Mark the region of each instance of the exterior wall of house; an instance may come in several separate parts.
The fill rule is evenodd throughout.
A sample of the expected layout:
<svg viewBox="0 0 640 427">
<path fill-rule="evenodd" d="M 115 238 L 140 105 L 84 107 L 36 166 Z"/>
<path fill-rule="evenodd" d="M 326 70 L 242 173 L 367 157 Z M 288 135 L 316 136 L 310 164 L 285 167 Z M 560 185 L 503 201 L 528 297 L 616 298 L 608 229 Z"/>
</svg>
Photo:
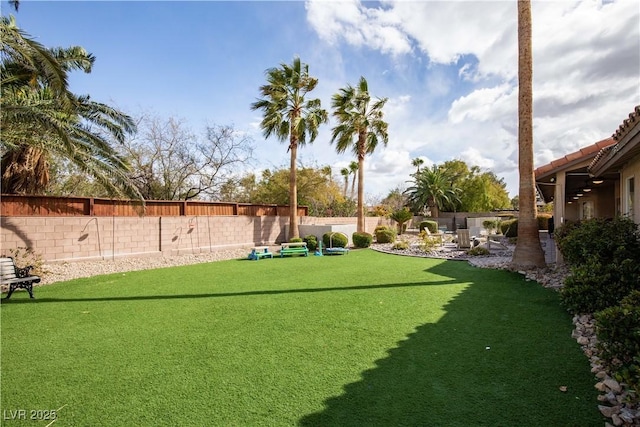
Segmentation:
<svg viewBox="0 0 640 427">
<path fill-rule="evenodd" d="M 170 256 L 273 244 L 284 240 L 288 217 L 276 216 L 199 216 L 143 217 L 46 217 L 32 216 L 10 217 L 2 216 L 0 220 L 0 255 L 9 255 L 12 249 L 29 248 L 41 256 L 44 261 L 78 261 L 140 256 Z M 357 218 L 342 218 L 300 217 L 300 224 L 356 224 Z M 372 233 L 382 218 L 366 218 L 366 231 Z"/>
<path fill-rule="evenodd" d="M 621 172 L 620 188 L 621 212 L 624 215 L 630 214 L 636 223 L 640 223 L 640 155 L 626 165 Z M 627 199 L 628 191 L 628 183 L 630 178 L 633 178 L 635 187 L 634 190 L 632 203 L 632 209 Z"/>
<path fill-rule="evenodd" d="M 597 192 L 593 195 L 596 196 L 595 201 L 595 216 L 603 218 L 612 218 L 617 215 L 616 206 L 616 197 L 615 192 L 607 191 Z"/>
</svg>

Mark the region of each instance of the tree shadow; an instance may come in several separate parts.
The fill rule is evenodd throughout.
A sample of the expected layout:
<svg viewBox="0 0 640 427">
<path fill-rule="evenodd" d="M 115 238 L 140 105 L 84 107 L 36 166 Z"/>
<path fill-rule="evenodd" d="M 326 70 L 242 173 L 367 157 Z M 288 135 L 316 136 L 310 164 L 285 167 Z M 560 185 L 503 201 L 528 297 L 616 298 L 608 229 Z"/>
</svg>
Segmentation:
<svg viewBox="0 0 640 427">
<path fill-rule="evenodd" d="M 28 236 L 20 227 L 13 223 L 11 219 L 6 217 L 0 217 L 0 230 L 5 229 L 12 232 L 21 239 L 24 243 L 24 247 L 29 248 L 33 248 L 34 244 L 32 240 Z M 6 255 L 5 253 L 1 255 Z"/>
<path fill-rule="evenodd" d="M 440 285 L 455 284 L 450 280 L 438 281 L 388 284 L 328 287 L 308 288 L 299 288 L 276 290 L 258 290 L 239 292 L 227 292 L 195 294 L 150 295 L 124 296 L 83 297 L 75 298 L 63 298 L 49 297 L 32 299 L 28 298 L 8 299 L 4 298 L 0 300 L 2 304 L 21 304 L 26 303 L 31 304 L 50 303 L 73 302 L 106 302 L 110 301 L 114 302 L 131 301 L 160 300 L 189 299 L 218 298 L 284 294 L 329 292 L 356 291 L 413 287 L 433 286 Z M 13 296 L 21 294 L 20 291 Z"/>
<path fill-rule="evenodd" d="M 429 271 L 453 278 L 456 283 L 470 282 L 468 288 L 445 305 L 446 313 L 437 323 L 420 325 L 382 359 L 375 361 L 375 367 L 361 373 L 361 380 L 344 386 L 342 395 L 326 398 L 323 411 L 306 415 L 299 419 L 299 426 L 580 426 L 600 426 L 605 422 L 596 409 L 597 401 L 589 364 L 576 343 L 570 337 L 572 326 L 569 317 L 559 305 L 557 294 L 514 273 L 502 272 L 487 276 L 492 281 L 485 281 L 485 275 L 474 273 L 474 268 L 452 268 L 452 263 L 442 263 Z M 561 386 L 569 387 L 567 393 L 560 390 Z"/>
</svg>

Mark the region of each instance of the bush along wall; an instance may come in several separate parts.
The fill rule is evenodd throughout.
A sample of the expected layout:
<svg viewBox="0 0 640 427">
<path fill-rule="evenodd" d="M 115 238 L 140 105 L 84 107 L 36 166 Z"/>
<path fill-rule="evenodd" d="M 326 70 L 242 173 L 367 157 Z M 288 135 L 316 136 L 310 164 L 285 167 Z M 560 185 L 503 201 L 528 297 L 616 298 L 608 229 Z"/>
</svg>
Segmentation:
<svg viewBox="0 0 640 427">
<path fill-rule="evenodd" d="M 342 233 L 338 232 L 329 232 L 324 234 L 322 240 L 323 240 L 323 244 L 325 248 L 344 248 L 348 245 L 348 240 L 347 236 Z"/>
<path fill-rule="evenodd" d="M 317 237 L 314 235 L 308 235 L 304 237 L 303 241 L 307 243 L 307 247 L 309 251 L 314 251 L 316 250 L 318 246 Z"/>
<path fill-rule="evenodd" d="M 388 227 L 382 226 L 378 226 L 375 230 L 375 234 L 377 243 L 393 243 L 396 238 L 396 231 Z"/>
<path fill-rule="evenodd" d="M 352 235 L 352 239 L 353 243 L 356 248 L 366 248 L 370 247 L 372 243 L 373 237 L 371 234 L 364 232 L 354 232 Z"/>
<path fill-rule="evenodd" d="M 423 220 L 422 222 L 421 220 L 419 227 L 419 231 L 424 231 L 425 227 L 426 228 L 432 233 L 437 233 L 438 231 L 438 222 L 431 220 Z"/>
<path fill-rule="evenodd" d="M 635 290 L 622 299 L 619 306 L 610 307 L 595 314 L 596 324 L 596 331 L 598 338 L 598 347 L 601 359 L 614 375 L 618 381 L 627 384 L 631 390 L 635 392 L 636 397 L 640 396 L 640 291 Z"/>
<path fill-rule="evenodd" d="M 598 338 L 599 356 L 604 365 L 617 380 L 627 386 L 636 401 L 640 396 L 640 227 L 628 218 L 617 218 L 613 219 L 593 219 L 576 223 L 567 223 L 555 231 L 557 245 L 570 269 L 570 273 L 561 292 L 561 301 L 572 314 L 593 314 Z"/>
<path fill-rule="evenodd" d="M 570 269 L 570 274 L 567 278 L 561 296 L 563 303 L 574 314 L 595 312 L 617 304 L 633 290 L 640 289 L 640 232 L 637 225 L 627 218 L 593 219 L 562 226 L 555 234 L 558 247 Z"/>
<path fill-rule="evenodd" d="M 518 219 L 514 218 L 509 219 L 500 221 L 498 225 L 502 234 L 506 237 L 518 237 Z M 538 230 L 548 230 L 549 222 L 551 215 L 547 214 L 541 214 L 536 217 L 538 226 Z"/>
</svg>

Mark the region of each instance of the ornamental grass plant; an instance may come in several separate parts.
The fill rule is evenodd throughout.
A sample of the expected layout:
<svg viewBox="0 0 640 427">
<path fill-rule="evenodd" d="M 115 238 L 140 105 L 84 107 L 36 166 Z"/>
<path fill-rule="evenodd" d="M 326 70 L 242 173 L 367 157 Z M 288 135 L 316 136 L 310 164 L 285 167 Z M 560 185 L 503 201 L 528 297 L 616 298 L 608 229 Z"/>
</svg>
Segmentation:
<svg viewBox="0 0 640 427">
<path fill-rule="evenodd" d="M 39 287 L 34 301 L 21 291 L 1 305 L 1 403 L 7 417 L 19 410 L 57 410 L 56 426 L 383 426 L 406 425 L 460 426 L 602 426 L 588 361 L 571 335 L 572 323 L 555 292 L 512 272 L 474 268 L 463 262 L 394 256 L 363 248 L 344 257 L 273 258 L 257 261 L 235 260 L 92 277 Z M 47 426 L 47 422 L 13 418 L 2 423 L 8 426 Z"/>
</svg>

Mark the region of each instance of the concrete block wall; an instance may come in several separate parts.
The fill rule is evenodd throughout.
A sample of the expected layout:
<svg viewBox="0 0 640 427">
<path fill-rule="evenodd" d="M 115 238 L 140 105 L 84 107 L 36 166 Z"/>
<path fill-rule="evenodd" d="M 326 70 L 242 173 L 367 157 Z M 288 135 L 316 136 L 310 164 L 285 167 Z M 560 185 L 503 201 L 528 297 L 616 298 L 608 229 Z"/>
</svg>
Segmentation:
<svg viewBox="0 0 640 427">
<path fill-rule="evenodd" d="M 271 244 L 286 240 L 285 228 L 289 217 L 262 216 L 126 217 L 42 217 L 32 216 L 28 217 L 0 217 L 0 255 L 9 255 L 11 249 L 30 248 L 48 262 L 95 260 L 139 256 L 168 256 Z M 299 217 L 301 224 L 354 224 L 358 221 L 353 217 L 337 218 Z M 366 231 L 371 233 L 385 219 L 366 217 Z"/>
</svg>

